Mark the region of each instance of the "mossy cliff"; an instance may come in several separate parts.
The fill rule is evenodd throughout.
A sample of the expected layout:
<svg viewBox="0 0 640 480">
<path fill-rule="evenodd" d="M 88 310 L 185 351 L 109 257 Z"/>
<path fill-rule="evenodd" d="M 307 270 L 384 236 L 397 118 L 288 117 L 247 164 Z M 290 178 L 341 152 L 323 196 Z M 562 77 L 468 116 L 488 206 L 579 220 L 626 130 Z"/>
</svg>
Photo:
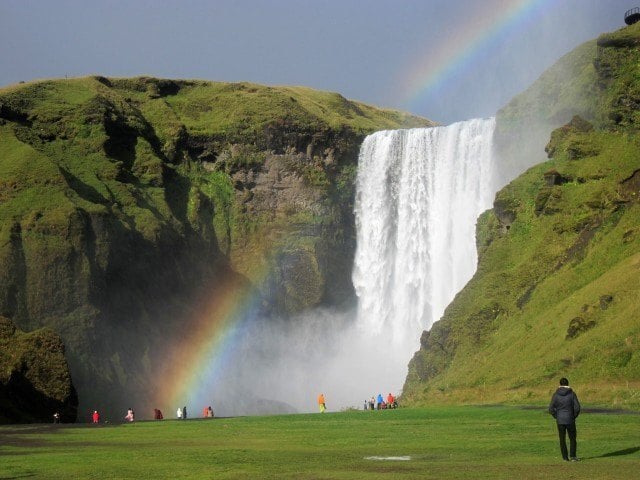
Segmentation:
<svg viewBox="0 0 640 480">
<path fill-rule="evenodd" d="M 265 314 L 288 315 L 319 304 L 340 304 L 351 299 L 350 270 L 354 248 L 352 201 L 358 149 L 364 136 L 378 129 L 431 125 L 427 120 L 350 101 L 339 95 L 298 87 L 268 87 L 245 83 L 161 80 L 149 78 L 117 79 L 96 77 L 20 84 L 0 90 L 0 312 L 26 331 L 47 326 L 62 336 L 83 409 L 110 407 L 124 409 L 138 400 L 143 401 L 150 379 L 160 351 L 188 328 L 194 304 L 229 282 L 257 290 Z"/>
<path fill-rule="evenodd" d="M 529 125 L 531 135 L 538 135 L 547 124 L 547 160 L 527 171 L 497 194 L 493 210 L 483 213 L 477 224 L 478 272 L 447 308 L 443 317 L 421 336 L 421 347 L 410 363 L 403 396 L 406 403 L 441 402 L 547 402 L 560 376 L 567 376 L 578 388 L 584 403 L 640 408 L 640 181 L 640 23 L 583 45 L 559 61 L 540 80 L 501 111 L 498 116 L 498 133 L 503 155 L 518 155 L 518 144 L 525 141 Z M 562 121 L 564 126 L 551 131 L 549 125 Z M 544 160 L 544 151 L 532 152 Z"/>
<path fill-rule="evenodd" d="M 28 333 L 21 332 L 8 318 L 0 316 L 0 423 L 33 422 L 53 422 L 53 414 L 57 412 L 62 422 L 72 422 L 76 420 L 77 410 L 77 398 L 64 354 L 64 347 L 59 336 L 49 329 L 42 329 Z"/>
</svg>

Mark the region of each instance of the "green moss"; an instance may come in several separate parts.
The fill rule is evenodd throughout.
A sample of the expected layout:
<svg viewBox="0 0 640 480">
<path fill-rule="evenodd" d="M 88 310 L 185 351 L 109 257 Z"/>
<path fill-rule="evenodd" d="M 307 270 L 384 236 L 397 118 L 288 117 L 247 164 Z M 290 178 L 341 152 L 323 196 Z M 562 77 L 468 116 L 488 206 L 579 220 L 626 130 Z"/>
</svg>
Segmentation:
<svg viewBox="0 0 640 480">
<path fill-rule="evenodd" d="M 59 336 L 49 329 L 41 329 L 27 333 L 17 329 L 13 322 L 0 314 L 0 404 L 2 408 L 0 415 L 0 423 L 30 422 L 50 422 L 54 412 L 59 412 L 65 421 L 75 421 L 77 402 L 67 363 L 64 357 L 64 348 Z"/>
</svg>

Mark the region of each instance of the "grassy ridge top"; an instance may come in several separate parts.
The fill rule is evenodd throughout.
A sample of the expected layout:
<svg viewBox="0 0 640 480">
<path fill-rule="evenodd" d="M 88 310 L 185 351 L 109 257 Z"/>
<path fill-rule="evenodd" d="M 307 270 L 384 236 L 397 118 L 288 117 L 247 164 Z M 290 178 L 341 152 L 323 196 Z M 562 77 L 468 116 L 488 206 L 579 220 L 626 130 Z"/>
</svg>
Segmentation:
<svg viewBox="0 0 640 480">
<path fill-rule="evenodd" d="M 240 132 L 250 129 L 257 129 L 275 120 L 287 121 L 293 124 L 317 127 L 321 124 L 333 129 L 348 127 L 362 133 L 387 128 L 415 127 L 434 124 L 423 118 L 393 110 L 379 108 L 359 102 L 348 100 L 338 93 L 315 90 L 307 87 L 283 86 L 267 86 L 245 82 L 236 83 L 161 79 L 142 77 L 129 79 L 121 78 L 88 77 L 63 80 L 53 80 L 14 85 L 0 89 L 0 102 L 16 103 L 37 115 L 46 115 L 55 111 L 57 115 L 72 111 L 76 107 L 87 102 L 97 94 L 134 104 L 147 113 L 151 122 L 169 123 L 173 120 L 182 123 L 191 131 L 213 134 Z"/>
</svg>

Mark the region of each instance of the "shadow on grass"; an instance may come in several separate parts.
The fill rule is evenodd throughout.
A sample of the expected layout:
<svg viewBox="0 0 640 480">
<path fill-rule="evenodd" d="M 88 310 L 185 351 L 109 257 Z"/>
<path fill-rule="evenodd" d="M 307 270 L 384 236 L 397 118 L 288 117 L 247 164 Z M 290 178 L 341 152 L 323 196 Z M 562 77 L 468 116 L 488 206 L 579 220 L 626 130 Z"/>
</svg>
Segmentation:
<svg viewBox="0 0 640 480">
<path fill-rule="evenodd" d="M 637 452 L 640 451 L 640 446 L 636 446 L 638 447 L 634 447 L 620 450 L 603 454 L 604 455 L 589 457 L 590 458 L 594 459 L 597 458 L 603 458 L 621 456 L 625 455 L 629 455 Z"/>
</svg>

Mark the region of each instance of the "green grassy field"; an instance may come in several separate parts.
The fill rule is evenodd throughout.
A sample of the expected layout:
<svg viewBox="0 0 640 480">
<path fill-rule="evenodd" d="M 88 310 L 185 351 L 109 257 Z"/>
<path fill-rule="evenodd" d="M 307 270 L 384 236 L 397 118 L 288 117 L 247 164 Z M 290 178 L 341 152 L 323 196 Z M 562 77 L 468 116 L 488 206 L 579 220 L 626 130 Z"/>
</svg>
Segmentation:
<svg viewBox="0 0 640 480">
<path fill-rule="evenodd" d="M 430 478 L 515 479 L 577 478 L 584 479 L 627 479 L 640 469 L 640 415 L 629 413 L 584 413 L 578 420 L 578 452 L 581 462 L 565 463 L 560 458 L 554 421 L 542 408 L 529 409 L 498 406 L 436 407 L 369 412 L 359 411 L 336 413 L 178 421 L 142 422 L 124 425 L 28 425 L 0 427 L 0 479 L 29 478 L 65 479 L 76 478 L 138 478 L 230 479 L 247 478 L 352 479 Z"/>
</svg>

